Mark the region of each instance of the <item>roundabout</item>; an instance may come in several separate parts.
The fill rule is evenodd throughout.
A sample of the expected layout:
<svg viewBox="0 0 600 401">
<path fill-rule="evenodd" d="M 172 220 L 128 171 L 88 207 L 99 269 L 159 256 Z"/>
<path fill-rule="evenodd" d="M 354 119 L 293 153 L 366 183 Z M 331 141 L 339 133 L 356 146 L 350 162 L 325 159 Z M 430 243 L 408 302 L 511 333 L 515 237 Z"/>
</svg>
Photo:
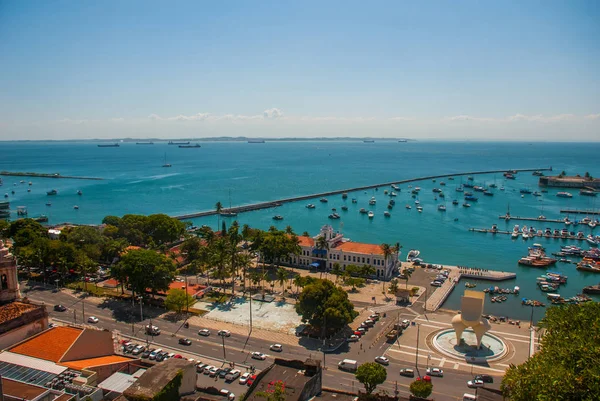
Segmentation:
<svg viewBox="0 0 600 401">
<path fill-rule="evenodd" d="M 464 360 L 470 362 L 489 362 L 497 360 L 505 356 L 508 350 L 507 344 L 501 339 L 495 335 L 487 333 L 483 335 L 480 348 L 476 347 L 477 341 L 475 333 L 471 330 L 464 330 L 459 344 L 457 341 L 456 334 L 454 329 L 445 329 L 433 334 L 432 344 L 436 350 L 445 355 L 457 359 Z"/>
</svg>

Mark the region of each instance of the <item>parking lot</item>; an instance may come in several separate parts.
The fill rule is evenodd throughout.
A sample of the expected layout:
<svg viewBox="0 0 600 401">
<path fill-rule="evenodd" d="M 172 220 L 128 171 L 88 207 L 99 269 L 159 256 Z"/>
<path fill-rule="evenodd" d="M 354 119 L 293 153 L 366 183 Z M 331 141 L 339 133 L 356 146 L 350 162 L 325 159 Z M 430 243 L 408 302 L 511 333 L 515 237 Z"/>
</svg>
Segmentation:
<svg viewBox="0 0 600 401">
<path fill-rule="evenodd" d="M 216 372 L 216 368 L 222 368 L 218 366 L 207 374 L 207 369 L 197 369 L 197 376 L 196 387 L 199 388 L 215 387 L 219 390 L 225 389 L 234 394 L 234 397 L 230 395 L 230 399 L 237 398 L 243 393 L 245 393 L 251 383 L 246 382 L 246 378 L 251 379 L 252 375 L 250 371 L 244 368 L 237 369 L 235 366 L 223 366 L 223 369 L 234 369 L 239 372 L 239 377 L 236 373 L 234 380 L 227 380 L 221 370 Z"/>
</svg>

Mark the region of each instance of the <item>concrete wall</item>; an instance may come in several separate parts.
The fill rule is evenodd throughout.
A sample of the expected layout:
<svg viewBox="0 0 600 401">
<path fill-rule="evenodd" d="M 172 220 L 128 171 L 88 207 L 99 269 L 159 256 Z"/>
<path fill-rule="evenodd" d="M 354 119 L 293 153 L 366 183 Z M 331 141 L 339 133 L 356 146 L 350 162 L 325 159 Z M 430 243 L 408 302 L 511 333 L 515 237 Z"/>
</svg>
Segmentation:
<svg viewBox="0 0 600 401">
<path fill-rule="evenodd" d="M 130 362 L 122 362 L 111 364 L 94 367 L 87 368 L 87 370 L 95 372 L 97 374 L 94 379 L 95 383 L 90 380 L 87 383 L 88 385 L 93 386 L 97 385 L 116 372 L 127 372 Z"/>
<path fill-rule="evenodd" d="M 42 316 L 33 321 L 26 323 L 0 335 L 0 349 L 5 349 L 47 329 L 48 327 L 48 320 L 47 315 Z M 22 319 L 20 318 L 15 320 Z"/>
<path fill-rule="evenodd" d="M 179 390 L 180 397 L 181 396 L 193 393 L 195 391 L 197 374 L 196 373 L 195 364 L 190 364 L 184 368 L 183 367 L 183 372 L 181 384 Z"/>
<path fill-rule="evenodd" d="M 307 400 L 321 393 L 322 387 L 322 370 L 318 370 L 320 371 L 308 381 L 305 385 L 298 400 Z"/>
</svg>

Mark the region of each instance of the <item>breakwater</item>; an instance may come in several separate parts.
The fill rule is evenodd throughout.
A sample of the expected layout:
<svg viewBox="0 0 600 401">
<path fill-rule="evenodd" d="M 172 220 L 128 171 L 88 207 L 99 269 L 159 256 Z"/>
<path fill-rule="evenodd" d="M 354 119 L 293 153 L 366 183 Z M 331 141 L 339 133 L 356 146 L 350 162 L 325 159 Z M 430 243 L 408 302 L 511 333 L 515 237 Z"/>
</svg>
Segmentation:
<svg viewBox="0 0 600 401">
<path fill-rule="evenodd" d="M 600 212 L 598 211 L 580 210 L 568 209 L 564 209 L 559 211 L 562 213 L 569 214 L 581 214 L 600 215 Z"/>
<path fill-rule="evenodd" d="M 67 179 L 92 180 L 104 180 L 103 178 L 95 177 L 70 176 L 65 176 L 58 173 L 46 173 L 24 172 L 18 172 L 0 171 L 0 175 L 5 176 L 29 177 L 42 178 Z"/>
<path fill-rule="evenodd" d="M 508 221 L 510 220 L 523 221 L 536 221 L 540 222 L 561 223 L 565 223 L 565 219 L 550 219 L 537 217 L 525 217 L 506 215 L 500 215 L 499 218 L 500 219 Z"/>
<path fill-rule="evenodd" d="M 476 175 L 492 174 L 503 173 L 509 171 L 516 172 L 551 171 L 553 168 L 537 168 L 533 169 L 509 169 L 499 170 L 477 171 L 458 173 L 434 175 L 376 184 L 344 189 L 330 191 L 307 195 L 303 195 L 289 198 L 234 207 L 224 209 L 223 212 L 241 213 L 280 206 L 285 203 L 289 203 L 299 201 L 340 194 L 389 186 L 416 182 L 420 181 L 453 177 Z M 217 210 L 209 210 L 174 216 L 174 218 L 182 220 L 213 215 L 217 214 Z"/>
</svg>

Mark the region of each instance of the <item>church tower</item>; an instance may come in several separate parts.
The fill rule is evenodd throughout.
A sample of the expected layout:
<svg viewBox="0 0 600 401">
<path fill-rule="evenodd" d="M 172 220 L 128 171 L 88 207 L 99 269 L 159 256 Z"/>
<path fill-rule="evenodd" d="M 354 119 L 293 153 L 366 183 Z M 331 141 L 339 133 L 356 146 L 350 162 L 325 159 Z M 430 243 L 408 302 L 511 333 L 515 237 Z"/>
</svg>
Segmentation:
<svg viewBox="0 0 600 401">
<path fill-rule="evenodd" d="M 3 304 L 14 301 L 20 297 L 19 285 L 17 273 L 17 265 L 15 257 L 10 253 L 8 249 L 0 239 L 0 304 Z"/>
</svg>

